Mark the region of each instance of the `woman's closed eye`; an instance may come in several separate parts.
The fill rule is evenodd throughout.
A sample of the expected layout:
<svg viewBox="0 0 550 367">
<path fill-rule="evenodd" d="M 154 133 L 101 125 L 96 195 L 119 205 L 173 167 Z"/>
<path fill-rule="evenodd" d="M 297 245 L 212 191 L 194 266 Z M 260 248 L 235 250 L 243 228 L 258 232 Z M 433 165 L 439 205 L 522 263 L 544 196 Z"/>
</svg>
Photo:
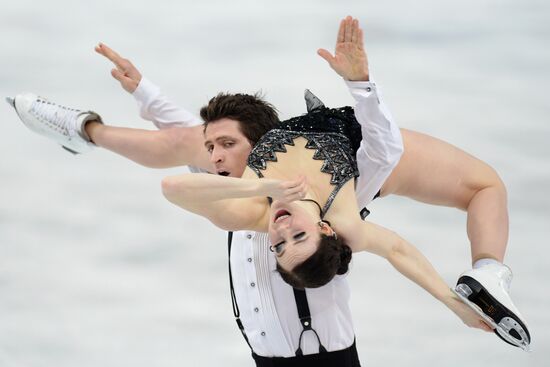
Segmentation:
<svg viewBox="0 0 550 367">
<path fill-rule="evenodd" d="M 284 249 L 285 241 L 281 241 L 271 247 L 273 252 L 274 252 L 278 255 L 281 255 L 284 251 Z M 293 236 L 293 238 L 296 242 L 300 242 L 305 239 L 306 235 L 306 233 L 305 232 L 301 232 Z"/>
<path fill-rule="evenodd" d="M 272 246 L 271 249 L 274 253 L 278 255 L 282 254 L 284 247 L 284 241 L 282 241 Z"/>
<path fill-rule="evenodd" d="M 293 236 L 294 240 L 298 241 L 304 238 L 306 233 L 305 232 L 301 232 Z"/>
</svg>

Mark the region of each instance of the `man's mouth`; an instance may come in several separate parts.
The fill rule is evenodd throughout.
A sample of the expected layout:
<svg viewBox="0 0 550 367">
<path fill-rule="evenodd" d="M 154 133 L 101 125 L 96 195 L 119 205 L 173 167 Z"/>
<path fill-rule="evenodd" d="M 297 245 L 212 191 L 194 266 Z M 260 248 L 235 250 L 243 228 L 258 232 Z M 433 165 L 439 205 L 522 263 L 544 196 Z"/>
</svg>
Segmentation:
<svg viewBox="0 0 550 367">
<path fill-rule="evenodd" d="M 229 176 L 230 174 L 230 172 L 224 171 L 218 171 L 217 174 L 223 176 Z"/>
<path fill-rule="evenodd" d="M 284 210 L 280 210 L 275 214 L 274 223 L 276 223 L 281 221 L 291 216 L 291 215 L 288 211 Z"/>
</svg>

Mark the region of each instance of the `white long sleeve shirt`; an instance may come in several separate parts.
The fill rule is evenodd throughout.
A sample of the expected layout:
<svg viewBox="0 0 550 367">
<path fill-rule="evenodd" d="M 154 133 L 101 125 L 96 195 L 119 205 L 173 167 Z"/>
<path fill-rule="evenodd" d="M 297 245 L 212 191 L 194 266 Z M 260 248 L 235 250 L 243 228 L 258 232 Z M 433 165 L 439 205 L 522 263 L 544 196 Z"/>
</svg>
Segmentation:
<svg viewBox="0 0 550 367">
<path fill-rule="evenodd" d="M 277 272 L 275 255 L 269 250 L 269 241 L 266 233 L 247 231 L 234 232 L 230 259 L 236 300 L 240 310 L 240 317 L 250 344 L 257 355 L 268 357 L 293 357 L 298 346 L 299 336 L 303 329 L 299 321 L 292 287 L 285 283 Z M 356 101 L 355 114 L 362 130 L 362 140 L 357 153 L 357 162 L 360 175 L 356 183 L 357 200 L 360 208 L 366 207 L 371 201 L 398 162 L 403 151 L 403 145 L 400 132 L 382 102 L 375 83 L 370 82 L 347 82 L 350 92 Z M 345 275 L 338 275 L 324 287 L 306 290 L 307 297 L 312 319 L 312 325 L 318 334 L 322 343 L 329 352 L 350 347 L 354 340 L 354 331 L 349 303 L 350 291 Z M 203 123 L 197 117 L 172 103 L 161 93 L 159 88 L 143 77 L 134 94 L 143 118 L 151 121 L 159 128 L 174 126 L 190 127 Z M 303 334 L 301 347 L 305 355 L 318 353 L 319 344 L 312 331 Z"/>
</svg>

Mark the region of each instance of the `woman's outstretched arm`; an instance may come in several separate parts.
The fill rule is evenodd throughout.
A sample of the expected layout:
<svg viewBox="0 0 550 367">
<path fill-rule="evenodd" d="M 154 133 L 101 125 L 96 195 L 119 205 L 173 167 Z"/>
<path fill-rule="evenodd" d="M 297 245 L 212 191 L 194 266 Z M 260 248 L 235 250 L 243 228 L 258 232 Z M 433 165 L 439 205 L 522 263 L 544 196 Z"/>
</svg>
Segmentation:
<svg viewBox="0 0 550 367">
<path fill-rule="evenodd" d="M 361 251 L 367 251 L 381 256 L 387 259 L 396 270 L 423 288 L 457 314 L 466 325 L 488 331 L 492 331 L 476 313 L 463 303 L 450 289 L 425 256 L 413 246 L 394 232 L 372 223 L 362 222 L 359 230 L 350 242 L 350 246 L 354 252 Z"/>
<path fill-rule="evenodd" d="M 207 218 L 220 228 L 228 230 L 241 230 L 245 229 L 261 231 L 266 231 L 266 219 L 269 214 L 267 202 L 264 198 L 269 197 L 291 201 L 301 198 L 304 194 L 307 186 L 304 176 L 292 181 L 283 181 L 271 179 L 241 178 L 226 177 L 210 174 L 198 173 L 200 174 L 187 174 L 165 177 L 162 182 L 162 190 L 164 195 L 169 201 L 182 208 Z"/>
</svg>

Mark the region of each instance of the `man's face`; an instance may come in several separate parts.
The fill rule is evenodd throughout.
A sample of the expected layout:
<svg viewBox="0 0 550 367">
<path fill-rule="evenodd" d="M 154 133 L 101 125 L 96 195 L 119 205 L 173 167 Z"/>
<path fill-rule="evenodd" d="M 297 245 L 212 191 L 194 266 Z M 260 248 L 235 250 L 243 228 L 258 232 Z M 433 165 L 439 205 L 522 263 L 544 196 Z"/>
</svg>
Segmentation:
<svg viewBox="0 0 550 367">
<path fill-rule="evenodd" d="M 205 131 L 205 146 L 210 154 L 210 160 L 214 165 L 216 173 L 221 175 L 240 178 L 245 170 L 248 156 L 252 148 L 251 144 L 239 128 L 239 122 L 228 118 L 224 118 L 208 124 Z"/>
</svg>

